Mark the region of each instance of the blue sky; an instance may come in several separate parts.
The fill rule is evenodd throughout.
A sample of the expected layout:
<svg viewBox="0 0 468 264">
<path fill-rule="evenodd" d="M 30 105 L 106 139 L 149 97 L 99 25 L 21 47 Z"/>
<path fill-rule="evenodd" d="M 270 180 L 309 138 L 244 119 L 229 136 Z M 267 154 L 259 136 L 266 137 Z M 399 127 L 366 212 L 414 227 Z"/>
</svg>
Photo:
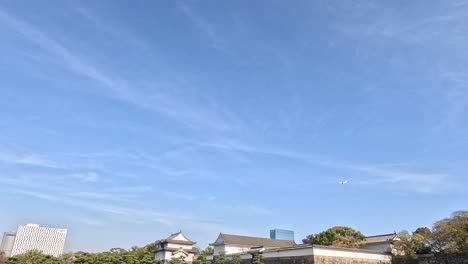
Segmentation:
<svg viewBox="0 0 468 264">
<path fill-rule="evenodd" d="M 427 226 L 456 210 L 467 209 L 468 137 L 468 1 L 180 1 L 48 1 L 7 1 L 0 2 L 0 192 L 2 196 L 0 226 L 1 231 L 13 230 L 20 224 L 31 223 L 69 228 L 67 250 L 100 250 L 146 244 L 180 230 L 202 247 L 214 240 L 219 232 L 267 237 L 271 228 L 294 229 L 297 240 L 335 225 L 347 225 L 371 235 Z M 336 183 L 345 179 L 350 182 L 346 186 Z"/>
</svg>

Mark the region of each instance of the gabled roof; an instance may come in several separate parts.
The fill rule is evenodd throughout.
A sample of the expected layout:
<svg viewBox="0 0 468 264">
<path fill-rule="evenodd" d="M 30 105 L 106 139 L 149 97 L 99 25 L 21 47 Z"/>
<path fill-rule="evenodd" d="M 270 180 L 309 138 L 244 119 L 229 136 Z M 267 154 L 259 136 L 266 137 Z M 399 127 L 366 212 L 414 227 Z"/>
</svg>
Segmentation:
<svg viewBox="0 0 468 264">
<path fill-rule="evenodd" d="M 175 233 L 170 235 L 170 236 L 165 239 L 158 241 L 158 243 L 171 243 L 176 244 L 193 245 L 197 243 L 190 240 L 182 234 L 181 230 L 180 232 Z"/>
<path fill-rule="evenodd" d="M 235 245 L 256 246 L 260 246 L 268 248 L 283 247 L 291 247 L 296 245 L 295 241 L 285 240 L 279 240 L 266 238 L 254 237 L 236 235 L 232 235 L 220 233 L 217 240 L 213 244 L 209 244 L 213 246 L 226 244 Z"/>
<path fill-rule="evenodd" d="M 165 239 L 174 240 L 184 240 L 189 241 L 182 233 L 182 231 L 179 231 L 179 232 L 172 234 L 168 237 Z"/>
<path fill-rule="evenodd" d="M 376 243 L 392 242 L 396 240 L 399 240 L 396 233 L 392 233 L 390 234 L 386 234 L 373 236 L 369 236 L 365 238 L 365 244 Z"/>
</svg>

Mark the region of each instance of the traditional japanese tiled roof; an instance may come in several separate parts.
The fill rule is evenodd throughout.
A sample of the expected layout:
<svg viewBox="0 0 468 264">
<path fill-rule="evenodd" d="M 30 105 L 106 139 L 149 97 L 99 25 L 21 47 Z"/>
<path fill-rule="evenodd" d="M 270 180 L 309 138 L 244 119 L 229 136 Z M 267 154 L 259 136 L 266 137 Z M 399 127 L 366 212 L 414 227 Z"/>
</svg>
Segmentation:
<svg viewBox="0 0 468 264">
<path fill-rule="evenodd" d="M 385 234 L 381 235 L 371 236 L 366 237 L 364 243 L 366 244 L 377 243 L 392 242 L 399 239 L 397 239 L 397 235 L 396 233 L 392 233 L 390 234 Z"/>
<path fill-rule="evenodd" d="M 193 245 L 197 243 L 186 238 L 182 233 L 183 232 L 177 232 L 179 233 L 172 234 L 168 237 L 166 239 L 160 240 L 156 243 L 169 243 L 178 244 L 189 245 Z M 185 240 L 175 239 L 180 235 L 185 238 Z"/>
<path fill-rule="evenodd" d="M 262 246 L 267 248 L 286 247 L 291 247 L 296 245 L 295 241 L 285 240 L 279 240 L 266 238 L 254 237 L 236 235 L 232 235 L 220 233 L 219 237 L 218 237 L 217 241 L 209 245 L 213 246 L 223 244 L 239 245 L 252 246 Z"/>
</svg>

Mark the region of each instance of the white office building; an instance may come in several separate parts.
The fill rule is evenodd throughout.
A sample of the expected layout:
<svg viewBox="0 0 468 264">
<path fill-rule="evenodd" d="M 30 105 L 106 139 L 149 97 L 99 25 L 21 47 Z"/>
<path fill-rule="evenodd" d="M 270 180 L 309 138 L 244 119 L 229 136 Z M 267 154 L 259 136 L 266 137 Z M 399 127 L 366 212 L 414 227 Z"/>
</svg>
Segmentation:
<svg viewBox="0 0 468 264">
<path fill-rule="evenodd" d="M 5 257 L 10 257 L 13 247 L 16 236 L 16 233 L 14 232 L 5 232 L 3 236 L 2 243 L 1 241 L 0 247 L 0 251 L 2 251 L 3 252 Z"/>
<path fill-rule="evenodd" d="M 11 252 L 11 256 L 22 254 L 29 250 L 40 250 L 44 254 L 55 256 L 63 255 L 63 251 L 67 233 L 67 229 L 51 228 L 46 227 L 42 227 L 36 224 L 29 224 L 25 225 L 20 225 L 16 234 Z"/>
</svg>

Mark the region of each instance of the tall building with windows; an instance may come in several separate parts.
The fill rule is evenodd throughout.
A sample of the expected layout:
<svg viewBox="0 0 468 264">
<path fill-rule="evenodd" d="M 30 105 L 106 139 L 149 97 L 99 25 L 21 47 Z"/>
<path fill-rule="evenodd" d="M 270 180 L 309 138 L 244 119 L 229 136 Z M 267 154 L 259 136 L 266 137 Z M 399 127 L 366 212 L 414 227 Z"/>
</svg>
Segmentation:
<svg viewBox="0 0 468 264">
<path fill-rule="evenodd" d="M 270 237 L 271 239 L 282 240 L 287 240 L 294 241 L 294 231 L 288 230 L 276 229 L 272 229 L 274 230 L 270 230 Z"/>
<path fill-rule="evenodd" d="M 26 225 L 20 225 L 14 239 L 13 246 L 11 250 L 11 256 L 22 254 L 29 250 L 40 250 L 44 254 L 55 256 L 63 254 L 64 245 L 67 233 L 67 229 L 52 228 L 46 227 L 42 227 L 36 224 L 28 224 Z M 11 244 L 11 241 L 7 242 Z"/>
<path fill-rule="evenodd" d="M 13 247 L 16 236 L 16 233 L 14 232 L 5 232 L 3 236 L 2 241 L 0 245 L 0 252 L 1 250 L 4 254 L 4 257 L 10 257 Z"/>
</svg>

